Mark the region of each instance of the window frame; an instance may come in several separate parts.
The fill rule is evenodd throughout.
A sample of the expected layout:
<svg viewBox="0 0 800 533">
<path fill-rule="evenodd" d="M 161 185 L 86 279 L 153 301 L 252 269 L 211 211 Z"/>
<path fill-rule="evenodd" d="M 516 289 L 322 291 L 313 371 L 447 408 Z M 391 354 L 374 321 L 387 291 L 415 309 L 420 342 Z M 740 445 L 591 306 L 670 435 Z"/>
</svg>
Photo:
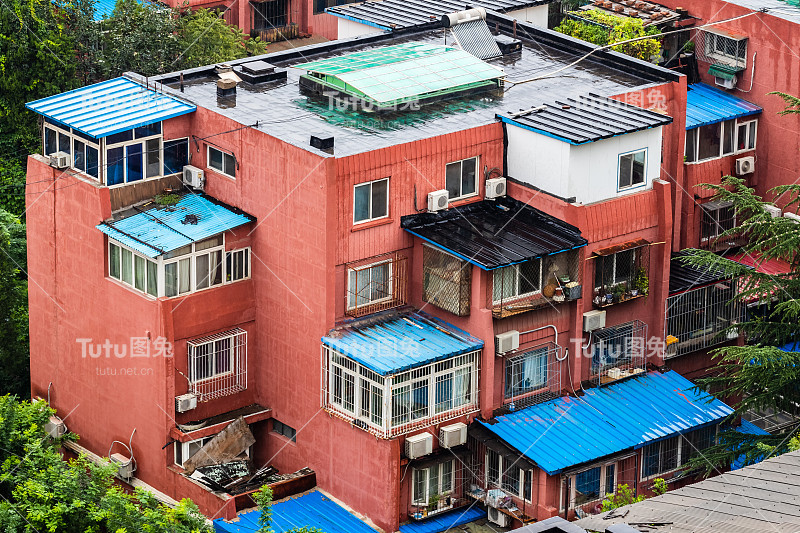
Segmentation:
<svg viewBox="0 0 800 533">
<path fill-rule="evenodd" d="M 618 154 L 617 192 L 625 192 L 639 188 L 646 187 L 648 181 L 647 176 L 647 169 L 649 158 L 649 151 L 647 147 L 638 149 Z M 633 178 L 634 174 L 633 170 L 633 166 L 635 162 L 635 155 L 643 152 L 644 158 L 642 176 L 642 181 L 639 183 L 634 183 Z M 622 161 L 624 157 L 628 157 L 631 156 L 631 166 L 630 185 L 622 186 Z"/>
<path fill-rule="evenodd" d="M 684 160 L 685 164 L 697 164 L 715 160 L 734 155 L 755 151 L 757 147 L 758 127 L 759 118 L 751 118 L 748 116 L 741 120 L 739 118 L 726 120 L 686 130 L 686 140 L 684 150 Z M 715 126 L 719 128 L 720 148 L 718 155 L 713 156 L 700 159 L 700 129 L 710 126 Z M 747 126 L 746 133 L 747 141 L 746 146 L 750 145 L 750 125 L 754 124 L 754 133 L 752 141 L 752 148 L 739 149 L 739 132 L 740 126 Z M 725 133 L 727 128 L 726 124 L 732 124 L 733 132 L 732 138 L 733 144 L 733 150 L 729 152 L 725 152 Z M 687 147 L 691 136 L 693 138 L 694 144 L 693 150 L 694 158 L 690 160 L 688 157 Z"/>
<path fill-rule="evenodd" d="M 159 296 L 160 278 L 160 270 L 158 261 L 143 255 L 137 252 L 131 248 L 119 242 L 109 238 L 107 249 L 107 277 L 117 282 L 122 284 L 127 288 L 134 290 L 138 293 L 155 300 Z M 136 287 L 136 258 L 138 257 L 145 260 L 145 279 L 144 283 L 145 289 L 141 290 Z M 131 283 L 125 281 L 122 271 L 123 259 L 122 261 L 122 250 L 131 253 Z M 156 296 L 147 291 L 149 274 L 148 271 L 148 263 L 156 264 Z M 120 276 L 116 277 L 112 274 L 113 260 L 112 247 L 118 247 L 120 256 L 119 260 Z"/>
<path fill-rule="evenodd" d="M 175 441 L 174 451 L 174 464 L 181 467 L 205 445 L 217 435 L 209 435 L 209 436 L 185 442 Z M 200 443 L 200 447 L 193 454 L 189 455 L 189 449 L 191 445 L 196 443 Z M 180 462 L 178 457 L 179 449 L 181 455 Z"/>
<path fill-rule="evenodd" d="M 549 360 L 550 350 L 548 346 L 538 346 L 525 351 L 505 359 L 503 383 L 504 400 L 510 400 L 544 389 L 548 387 L 549 379 L 548 373 L 549 369 Z M 514 366 L 518 364 L 523 358 L 529 358 L 534 359 L 543 358 L 544 376 L 544 380 L 540 385 L 522 390 L 518 389 L 514 390 L 510 389 L 508 381 L 510 369 L 512 377 L 514 372 Z M 543 364 L 533 361 L 532 364 L 536 366 Z"/>
<path fill-rule="evenodd" d="M 699 206 L 701 210 L 700 231 L 700 243 L 707 243 L 719 238 L 721 234 L 728 230 L 723 228 L 720 222 L 720 214 L 727 209 L 732 209 L 732 224 L 731 228 L 737 228 L 737 212 L 731 202 L 708 202 Z M 714 229 L 713 235 L 704 235 L 705 229 L 710 227 Z M 712 217 L 711 223 L 706 223 L 706 217 Z M 713 204 L 713 209 L 709 206 Z"/>
<path fill-rule="evenodd" d="M 351 268 L 347 268 L 347 292 L 346 309 L 349 311 L 362 307 L 386 302 L 392 300 L 394 292 L 393 289 L 394 281 L 393 277 L 394 263 L 393 259 L 387 259 L 361 266 L 357 269 Z M 357 291 L 358 279 L 359 274 L 366 271 L 370 271 L 370 278 L 369 287 L 375 283 L 372 279 L 372 269 L 386 264 L 388 268 L 387 277 L 388 289 L 385 291 L 386 295 L 374 300 L 368 300 L 360 304 L 358 300 L 360 296 Z M 356 274 L 356 292 L 353 291 L 351 285 L 353 272 Z M 353 302 L 351 304 L 351 298 L 353 298 Z"/>
<path fill-rule="evenodd" d="M 736 135 L 734 141 L 734 153 L 739 154 L 756 150 L 758 134 L 758 119 L 745 120 L 741 121 L 737 118 L 736 125 Z M 745 135 L 746 137 L 745 148 L 741 149 L 738 148 L 739 144 L 739 133 L 742 126 L 745 126 Z M 751 124 L 753 133 L 751 140 Z"/>
<path fill-rule="evenodd" d="M 91 180 L 102 183 L 103 171 L 102 173 L 101 156 L 102 150 L 101 146 L 102 138 L 98 138 L 93 140 L 86 134 L 77 135 L 73 128 L 59 125 L 49 121 L 44 121 L 42 129 L 42 152 L 44 156 L 48 156 L 61 150 L 60 143 L 60 135 L 68 136 L 69 142 L 70 168 L 79 172 L 86 176 Z M 86 148 L 91 148 L 97 151 L 97 175 L 96 177 L 88 173 L 86 169 L 88 160 L 86 153 Z M 84 156 L 84 168 L 82 169 L 75 166 L 75 141 L 84 144 L 83 150 Z M 56 150 L 48 152 L 47 145 L 47 129 L 54 131 L 55 137 Z"/>
<path fill-rule="evenodd" d="M 492 302 L 493 306 L 497 306 L 501 304 L 534 296 L 542 293 L 543 283 L 543 262 L 541 257 L 520 263 L 499 268 L 492 271 Z M 530 292 L 522 293 L 519 292 L 521 283 L 521 279 L 525 279 L 521 274 L 521 264 L 539 262 L 539 268 L 538 289 Z M 495 287 L 498 274 L 502 274 L 501 281 L 501 292 L 502 290 L 502 277 L 506 276 L 501 273 L 509 271 L 507 269 L 513 269 L 515 274 L 514 279 L 514 292 L 508 296 L 500 293 L 500 299 L 495 300 Z"/>
<path fill-rule="evenodd" d="M 272 427 L 271 432 L 278 434 L 294 443 L 298 442 L 296 439 L 297 431 L 293 427 L 278 420 L 277 419 L 273 419 Z"/>
<path fill-rule="evenodd" d="M 436 475 L 436 495 L 445 496 L 452 494 L 455 490 L 454 484 L 456 468 L 455 459 L 451 459 L 425 468 L 412 468 L 411 487 L 411 505 L 420 507 L 429 505 L 430 499 L 433 494 L 431 491 L 431 470 L 435 468 L 437 470 Z M 417 486 L 417 476 L 424 471 L 424 499 L 417 499 L 415 494 Z M 443 491 L 444 466 L 447 464 L 451 465 L 450 474 L 450 487 L 447 491 Z"/>
<path fill-rule="evenodd" d="M 613 255 L 612 264 L 612 283 L 606 284 L 605 287 L 613 289 L 622 283 L 631 284 L 636 277 L 637 263 L 637 259 L 640 259 L 639 263 L 642 263 L 638 253 L 644 246 L 639 246 L 631 248 L 625 249 L 606 256 L 599 256 L 593 260 L 599 265 L 598 258 L 602 257 L 603 266 L 608 259 Z M 632 252 L 632 257 L 630 269 L 630 279 L 617 279 L 617 269 L 618 255 L 627 253 Z M 598 283 L 597 274 L 597 267 L 595 267 L 594 282 L 594 290 L 602 290 L 604 286 Z"/>
<path fill-rule="evenodd" d="M 682 433 L 658 440 L 642 447 L 639 471 L 639 477 L 640 481 L 646 481 L 665 476 L 683 469 L 688 459 L 684 456 L 683 451 L 687 441 L 691 442 L 687 436 L 706 430 L 710 427 L 714 427 L 714 434 L 711 445 L 716 443 L 719 433 L 719 424 L 711 424 L 700 428 L 696 428 L 688 432 Z M 645 477 L 645 454 L 648 449 L 657 445 L 659 446 L 658 459 L 659 466 L 654 473 Z M 661 467 L 664 460 L 663 453 L 664 455 L 663 443 L 676 441 L 676 467 L 664 470 Z"/>
<path fill-rule="evenodd" d="M 491 449 L 487 448 L 484 454 L 484 478 L 486 481 L 486 489 L 497 488 L 509 494 L 526 502 L 532 502 L 532 482 L 530 492 L 525 495 L 527 473 L 532 471 L 518 466 L 515 468 L 517 477 L 518 488 L 517 492 L 510 490 L 505 478 L 509 469 L 504 467 L 505 463 L 510 460 L 508 457 Z M 490 465 L 492 456 L 497 458 L 497 477 L 490 476 Z M 512 468 L 515 461 L 512 462 Z M 533 475 L 531 472 L 531 479 Z"/>
<path fill-rule="evenodd" d="M 592 503 L 601 501 L 609 494 L 607 490 L 608 486 L 608 467 L 614 466 L 614 490 L 611 494 L 616 493 L 619 477 L 619 460 L 614 460 L 596 464 L 590 467 L 574 473 L 567 476 L 569 484 L 570 492 L 567 504 L 569 509 L 575 509 Z M 577 476 L 595 469 L 599 469 L 600 471 L 598 498 L 594 499 L 578 504 L 576 502 L 577 485 L 576 480 Z M 559 503 L 560 511 L 564 511 L 564 499 L 563 495 L 564 489 L 564 485 L 562 482 Z"/>
<path fill-rule="evenodd" d="M 390 177 L 386 177 L 361 183 L 354 184 L 353 189 L 353 224 L 354 226 L 379 220 L 388 219 L 390 215 L 389 209 L 390 205 Z M 386 181 L 386 197 L 385 214 L 377 217 L 373 217 L 374 204 L 375 200 L 373 192 L 373 185 L 376 183 Z M 368 217 L 363 219 L 356 220 L 356 190 L 362 187 L 366 187 L 369 186 L 369 196 Z"/>
<path fill-rule="evenodd" d="M 131 139 L 111 144 L 107 142 L 108 137 L 103 138 L 102 152 L 104 156 L 103 173 L 102 171 L 103 183 L 110 188 L 115 188 L 161 178 L 164 177 L 163 136 L 163 122 L 161 121 L 143 127 L 153 126 L 155 124 L 159 124 L 159 133 L 140 137 L 137 137 L 134 131 L 139 128 L 134 128 L 125 131 L 131 131 Z M 128 147 L 139 143 L 142 147 L 141 155 L 142 159 L 142 178 L 134 181 L 128 181 L 127 149 Z M 123 182 L 109 185 L 108 180 L 109 158 L 108 151 L 119 148 L 123 150 Z M 159 140 L 159 171 L 156 175 L 150 176 L 147 175 L 147 147 L 148 141 Z"/>
<path fill-rule="evenodd" d="M 454 197 L 449 197 L 448 200 L 450 202 L 462 200 L 478 196 L 480 188 L 480 155 L 474 156 L 455 161 L 450 162 L 445 165 L 445 185 L 444 189 L 447 189 L 447 167 L 452 165 L 459 164 L 460 173 L 459 186 L 459 195 Z M 464 174 L 463 165 L 465 161 L 475 160 L 475 189 L 472 193 L 464 194 Z"/>
<path fill-rule="evenodd" d="M 728 62 L 732 61 L 737 65 L 747 66 L 747 57 L 749 45 L 749 37 L 739 39 L 708 30 L 704 30 L 705 34 L 705 55 L 710 58 L 718 59 L 724 62 Z M 736 57 L 719 50 L 719 40 L 724 40 L 733 42 L 737 51 Z M 743 56 L 738 56 L 739 43 L 745 42 Z M 722 47 L 727 49 L 727 46 Z"/>
<path fill-rule="evenodd" d="M 206 167 L 211 170 L 225 176 L 235 180 L 236 178 L 236 172 L 238 169 L 238 161 L 235 155 L 231 152 L 226 151 L 217 147 L 207 144 L 206 163 Z M 222 157 L 222 168 L 218 169 L 212 165 L 211 152 L 213 150 L 220 153 Z M 233 158 L 233 174 L 226 172 L 227 168 L 225 156 L 227 155 Z"/>
</svg>

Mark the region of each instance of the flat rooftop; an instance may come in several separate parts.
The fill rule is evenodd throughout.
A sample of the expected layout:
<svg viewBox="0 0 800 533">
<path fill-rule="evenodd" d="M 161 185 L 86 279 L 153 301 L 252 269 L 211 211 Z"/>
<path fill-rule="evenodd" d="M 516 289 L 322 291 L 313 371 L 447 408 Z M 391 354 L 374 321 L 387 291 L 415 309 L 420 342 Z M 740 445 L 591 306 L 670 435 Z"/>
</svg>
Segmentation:
<svg viewBox="0 0 800 533">
<path fill-rule="evenodd" d="M 402 43 L 415 42 L 445 45 L 444 30 L 436 29 L 400 35 L 387 34 L 319 44 L 231 62 L 236 67 L 259 59 L 288 70 L 287 79 L 253 85 L 243 81 L 238 85 L 235 103 L 229 98 L 218 102 L 216 82 L 218 77 L 213 65 L 184 72 L 184 93 L 169 91 L 199 106 L 210 109 L 244 125 L 258 124 L 258 129 L 298 147 L 316 152 L 310 145 L 310 136 L 335 138 L 334 155 L 340 157 L 463 130 L 495 122 L 495 114 L 527 109 L 555 99 L 591 93 L 608 96 L 675 79 L 675 73 L 613 52 L 602 52 L 553 76 L 528 83 L 514 85 L 507 83 L 503 89 L 469 94 L 424 105 L 419 110 L 407 109 L 380 113 L 338 108 L 323 97 L 300 91 L 299 80 L 304 71 L 291 66 Z M 523 52 L 488 60 L 489 64 L 502 68 L 510 81 L 525 80 L 561 69 L 582 56 L 594 46 L 550 31 L 518 24 L 518 36 L 523 42 Z M 156 78 L 172 89 L 179 89 L 179 72 Z M 508 19 L 498 15 L 498 20 L 489 19 L 489 28 L 508 23 Z M 452 35 L 447 34 L 447 45 L 454 45 Z"/>
</svg>

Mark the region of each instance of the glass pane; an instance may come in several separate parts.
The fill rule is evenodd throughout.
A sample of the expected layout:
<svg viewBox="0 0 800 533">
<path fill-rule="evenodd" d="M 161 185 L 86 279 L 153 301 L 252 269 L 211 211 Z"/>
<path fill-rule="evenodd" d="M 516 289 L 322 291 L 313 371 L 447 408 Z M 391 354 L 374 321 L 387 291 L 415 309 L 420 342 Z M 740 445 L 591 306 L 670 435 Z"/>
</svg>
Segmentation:
<svg viewBox="0 0 800 533">
<path fill-rule="evenodd" d="M 127 177 L 126 181 L 129 183 L 143 179 L 143 156 L 142 151 L 143 149 L 142 144 L 134 144 L 126 147 L 127 171 Z"/>
<path fill-rule="evenodd" d="M 633 280 L 633 275 L 635 254 L 635 250 L 628 250 L 616 253 L 616 262 L 615 283 L 629 282 Z"/>
<path fill-rule="evenodd" d="M 118 133 L 106 137 L 106 144 L 109 145 L 116 144 L 122 142 L 129 141 L 133 139 L 133 134 L 132 130 L 122 132 Z"/>
<path fill-rule="evenodd" d="M 736 128 L 735 124 L 735 120 L 724 121 L 723 126 L 723 155 L 730 154 L 734 152 L 735 145 L 734 132 Z"/>
<path fill-rule="evenodd" d="M 99 156 L 98 149 L 88 146 L 86 148 L 86 168 L 85 172 L 96 179 L 99 178 L 98 167 L 99 167 L 98 154 Z"/>
<path fill-rule="evenodd" d="M 686 132 L 685 158 L 686 162 L 692 162 L 696 161 L 697 157 L 696 151 L 697 137 L 697 129 L 693 129 Z"/>
<path fill-rule="evenodd" d="M 699 148 L 698 159 L 700 160 L 720 157 L 721 142 L 720 135 L 720 124 L 713 124 L 698 128 L 699 142 Z"/>
<path fill-rule="evenodd" d="M 85 157 L 85 146 L 83 142 L 76 140 L 75 139 L 74 144 L 75 155 L 74 153 L 73 167 L 81 171 L 85 171 L 85 166 L 86 162 Z"/>
<path fill-rule="evenodd" d="M 168 297 L 172 297 L 178 295 L 177 289 L 178 285 L 177 278 L 177 274 L 178 270 L 177 266 L 177 262 L 172 262 L 174 263 L 166 264 L 164 268 L 165 272 L 165 295 Z"/>
<path fill-rule="evenodd" d="M 203 255 L 196 258 L 196 280 L 197 289 L 207 288 L 209 285 L 209 255 Z"/>
<path fill-rule="evenodd" d="M 362 184 L 354 187 L 354 222 L 364 221 L 370 219 L 371 184 Z"/>
<path fill-rule="evenodd" d="M 611 494 L 615 492 L 615 466 L 614 464 L 606 466 L 605 491 L 606 494 Z"/>
<path fill-rule="evenodd" d="M 150 136 L 157 135 L 161 133 L 161 122 L 156 123 L 133 129 L 136 137 L 137 138 L 147 137 Z"/>
<path fill-rule="evenodd" d="M 182 140 L 165 141 L 163 145 L 164 169 L 164 174 L 168 175 L 182 172 L 183 166 L 187 165 L 189 160 L 188 145 L 188 139 L 180 139 Z"/>
<path fill-rule="evenodd" d="M 224 172 L 230 176 L 235 177 L 236 171 L 236 164 L 234 156 L 230 154 L 224 154 Z"/>
<path fill-rule="evenodd" d="M 620 157 L 619 180 L 619 188 L 621 189 L 626 188 L 631 186 L 632 182 L 632 156 L 629 154 Z"/>
<path fill-rule="evenodd" d="M 157 278 L 158 267 L 157 263 L 151 261 L 147 261 L 147 293 L 153 296 L 158 296 L 158 276 Z"/>
<path fill-rule="evenodd" d="M 223 270 L 222 263 L 222 251 L 220 250 L 210 252 L 209 257 L 210 266 L 209 279 L 209 285 L 214 286 L 222 283 L 222 274 Z"/>
<path fill-rule="evenodd" d="M 411 414 L 412 420 L 420 419 L 428 416 L 429 389 L 427 380 L 423 381 L 418 381 L 412 384 L 412 405 Z"/>
<path fill-rule="evenodd" d="M 192 245 L 186 245 L 164 255 L 164 259 L 168 259 L 191 253 L 192 249 Z"/>
<path fill-rule="evenodd" d="M 120 272 L 121 268 L 120 261 L 120 248 L 114 244 L 110 244 L 110 252 L 109 275 L 114 278 L 120 279 Z"/>
<path fill-rule="evenodd" d="M 748 149 L 754 149 L 756 141 L 756 133 L 757 123 L 756 121 L 752 121 L 749 126 L 749 130 Z"/>
<path fill-rule="evenodd" d="M 462 195 L 465 196 L 475 194 L 476 190 L 476 171 L 477 159 L 473 158 L 462 162 Z"/>
<path fill-rule="evenodd" d="M 657 443 L 644 447 L 643 452 L 643 456 L 642 477 L 650 477 L 659 473 L 658 467 L 659 465 L 659 453 L 660 445 Z"/>
<path fill-rule="evenodd" d="M 147 151 L 146 158 L 146 174 L 148 178 L 157 176 L 161 174 L 161 169 L 160 140 L 158 139 L 154 139 L 146 141 L 146 147 Z"/>
<path fill-rule="evenodd" d="M 518 265 L 519 279 L 519 294 L 525 294 L 537 292 L 540 290 L 541 280 L 541 259 L 536 259 Z"/>
<path fill-rule="evenodd" d="M 425 496 L 426 476 L 427 470 L 423 469 L 413 469 L 413 492 L 412 496 L 414 504 L 423 504 L 427 503 Z"/>
<path fill-rule="evenodd" d="M 145 292 L 145 286 L 146 274 L 145 265 L 146 261 L 144 258 L 137 255 L 138 256 L 134 256 L 134 265 L 135 269 L 134 274 L 134 285 L 136 289 Z"/>
<path fill-rule="evenodd" d="M 213 148 L 209 148 L 209 160 L 208 167 L 221 171 L 223 170 L 223 156 L 222 152 Z"/>
<path fill-rule="evenodd" d="M 189 258 L 179 260 L 179 268 L 178 291 L 181 295 L 182 294 L 191 290 L 191 259 Z"/>
<path fill-rule="evenodd" d="M 124 166 L 123 147 L 119 148 L 112 148 L 107 150 L 106 162 L 107 164 L 107 185 L 114 185 L 124 183 Z"/>
<path fill-rule="evenodd" d="M 448 190 L 450 199 L 461 197 L 461 162 L 454 162 L 456 163 L 451 163 L 446 166 L 446 189 Z"/>
<path fill-rule="evenodd" d="M 441 493 L 448 493 L 452 491 L 453 462 L 451 461 L 442 464 L 441 489 Z"/>
<path fill-rule="evenodd" d="M 646 152 L 644 151 L 633 153 L 631 185 L 639 185 L 645 183 L 645 170 Z"/>
<path fill-rule="evenodd" d="M 599 499 L 600 493 L 600 466 L 580 473 L 575 476 L 575 505 L 578 506 L 591 501 Z"/>
<path fill-rule="evenodd" d="M 388 184 L 388 180 L 381 180 L 372 183 L 372 218 L 375 219 L 387 216 L 387 204 Z"/>
<path fill-rule="evenodd" d="M 441 413 L 452 409 L 453 389 L 453 373 L 447 373 L 449 374 L 441 375 L 436 377 L 436 384 L 435 393 L 436 397 L 435 402 L 435 409 L 436 413 Z"/>
<path fill-rule="evenodd" d="M 126 249 L 121 249 L 121 280 L 131 285 L 133 281 L 132 262 L 133 256 L 131 251 Z"/>
<path fill-rule="evenodd" d="M 71 150 L 70 143 L 71 139 L 69 135 L 59 132 L 58 136 L 59 142 L 59 151 L 67 153 L 67 154 L 71 154 Z"/>
<path fill-rule="evenodd" d="M 45 128 L 44 145 L 45 154 L 43 155 L 48 155 L 58 151 L 57 144 L 57 135 L 56 131 L 49 128 Z"/>
</svg>

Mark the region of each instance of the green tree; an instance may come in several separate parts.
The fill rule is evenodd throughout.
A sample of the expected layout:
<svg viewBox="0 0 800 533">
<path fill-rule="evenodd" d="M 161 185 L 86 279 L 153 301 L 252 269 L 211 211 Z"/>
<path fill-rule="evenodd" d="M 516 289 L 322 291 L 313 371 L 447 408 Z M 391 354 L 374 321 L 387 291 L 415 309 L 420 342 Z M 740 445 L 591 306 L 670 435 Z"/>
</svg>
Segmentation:
<svg viewBox="0 0 800 533">
<path fill-rule="evenodd" d="M 25 227 L 18 218 L 4 210 L 0 210 L 0 318 L 0 392 L 16 394 L 23 397 L 29 397 L 29 352 L 27 284 L 25 272 L 27 266 L 26 255 Z"/>
<path fill-rule="evenodd" d="M 626 484 L 619 484 L 614 494 L 606 495 L 602 502 L 602 511 L 607 511 L 645 500 L 645 495 L 634 496 L 633 490 Z M 657 496 L 666 493 L 668 488 L 666 481 L 662 478 L 655 478 L 653 485 L 653 493 Z"/>
<path fill-rule="evenodd" d="M 22 158 L 12 157 L 0 158 L 0 209 L 4 210 L 17 216 L 22 216 L 25 210 L 25 193 L 26 173 L 24 163 Z"/>
<path fill-rule="evenodd" d="M 627 17 L 621 17 L 598 10 L 571 11 L 554 30 L 588 42 L 603 46 L 641 37 L 650 36 L 655 38 L 641 40 L 612 47 L 613 50 L 644 60 L 649 60 L 661 52 L 661 44 L 658 38 L 660 31 L 653 26 L 644 26 L 642 19 Z"/>
<path fill-rule="evenodd" d="M 178 36 L 179 47 L 182 51 L 177 61 L 181 68 L 192 68 L 265 53 L 267 45 L 258 38 L 248 38 L 240 28 L 226 24 L 220 11 L 202 8 L 193 12 L 187 11 L 180 19 L 178 25 Z"/>
</svg>

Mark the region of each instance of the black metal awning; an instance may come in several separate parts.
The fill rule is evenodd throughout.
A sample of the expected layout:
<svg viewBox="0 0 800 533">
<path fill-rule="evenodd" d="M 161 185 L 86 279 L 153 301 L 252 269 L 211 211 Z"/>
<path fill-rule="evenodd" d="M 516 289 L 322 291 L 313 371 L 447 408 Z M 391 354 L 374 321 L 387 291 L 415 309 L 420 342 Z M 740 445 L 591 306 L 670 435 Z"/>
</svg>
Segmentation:
<svg viewBox="0 0 800 533">
<path fill-rule="evenodd" d="M 588 243 L 582 236 L 578 228 L 509 197 L 503 197 L 494 201 L 486 200 L 444 211 L 405 216 L 401 218 L 401 227 L 413 234 L 447 252 L 486 270 L 492 270 L 536 258 L 582 247 Z"/>
<path fill-rule="evenodd" d="M 669 294 L 673 294 L 682 292 L 719 282 L 730 278 L 723 271 L 706 267 L 695 267 L 684 262 L 682 258 L 690 255 L 685 251 L 681 251 L 672 254 L 670 265 Z"/>
</svg>

